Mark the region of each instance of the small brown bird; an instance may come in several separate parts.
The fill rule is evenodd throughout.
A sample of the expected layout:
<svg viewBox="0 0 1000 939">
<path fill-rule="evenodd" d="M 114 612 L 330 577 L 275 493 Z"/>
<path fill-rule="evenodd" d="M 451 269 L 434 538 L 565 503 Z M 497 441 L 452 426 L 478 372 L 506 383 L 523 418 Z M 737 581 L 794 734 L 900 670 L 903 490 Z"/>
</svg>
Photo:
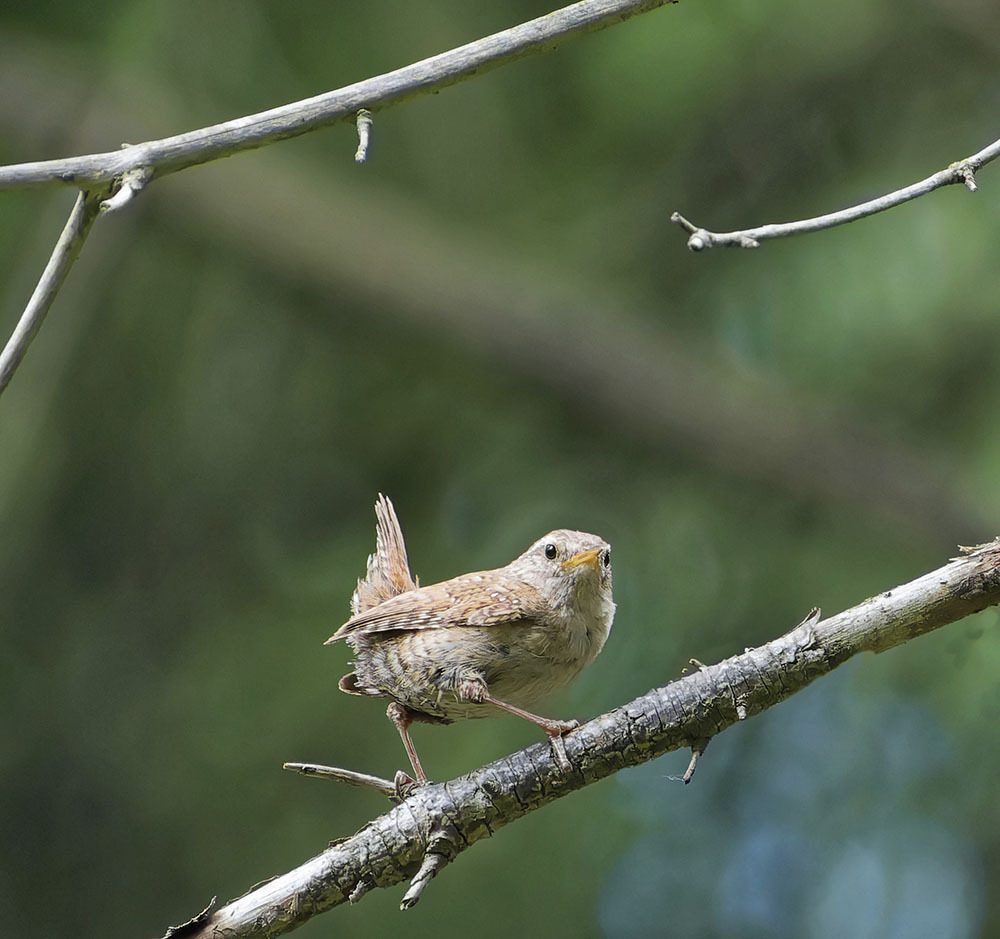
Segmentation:
<svg viewBox="0 0 1000 939">
<path fill-rule="evenodd" d="M 325 644 L 346 640 L 356 654 L 355 670 L 341 679 L 339 686 L 346 693 L 389 698 L 387 714 L 399 731 L 419 784 L 428 781 L 408 732 L 412 722 L 449 723 L 455 720 L 493 716 L 501 709 L 533 722 L 550 736 L 558 763 L 569 768 L 561 735 L 577 726 L 577 722 L 546 719 L 524 709 L 567 684 L 600 653 L 610 632 L 614 615 L 610 545 L 595 535 L 563 529 L 550 532 L 504 568 L 465 575 L 423 588 L 411 576 L 401 529 L 390 501 L 380 494 L 377 504 L 377 550 L 369 559 L 366 577 L 359 582 L 351 603 L 353 615 Z"/>
</svg>

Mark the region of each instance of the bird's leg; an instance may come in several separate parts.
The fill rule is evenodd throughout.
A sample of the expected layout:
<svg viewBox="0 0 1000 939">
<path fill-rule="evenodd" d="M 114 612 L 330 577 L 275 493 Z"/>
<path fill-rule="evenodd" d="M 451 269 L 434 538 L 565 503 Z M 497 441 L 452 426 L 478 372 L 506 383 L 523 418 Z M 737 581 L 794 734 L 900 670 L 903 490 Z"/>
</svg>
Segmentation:
<svg viewBox="0 0 1000 939">
<path fill-rule="evenodd" d="M 464 681 L 458 686 L 457 695 L 460 699 L 482 703 L 487 703 L 529 721 L 539 727 L 549 736 L 556 762 L 565 773 L 573 769 L 567 755 L 562 735 L 578 727 L 580 723 L 575 720 L 563 721 L 543 717 L 496 698 L 489 691 L 484 681 Z"/>
<path fill-rule="evenodd" d="M 491 704 L 514 715 L 530 721 L 551 737 L 557 737 L 578 727 L 580 722 L 573 720 L 566 721 L 547 718 L 537 715 L 498 699 L 487 692 L 483 697 L 483 702 Z"/>
<path fill-rule="evenodd" d="M 565 721 L 545 718 L 498 699 L 487 692 L 483 697 L 483 701 L 531 722 L 543 730 L 549 737 L 555 761 L 562 771 L 567 773 L 572 771 L 572 765 L 566 752 L 563 734 L 579 726 L 579 722 L 575 720 Z"/>
<path fill-rule="evenodd" d="M 401 772 L 396 774 L 396 788 L 400 795 L 405 795 L 403 790 L 409 786 L 422 786 L 428 783 L 428 779 L 423 769 L 409 733 L 409 727 L 414 720 L 407 709 L 397 702 L 393 701 L 387 706 L 387 716 L 394 724 L 398 730 L 416 776 L 415 780 Z"/>
</svg>

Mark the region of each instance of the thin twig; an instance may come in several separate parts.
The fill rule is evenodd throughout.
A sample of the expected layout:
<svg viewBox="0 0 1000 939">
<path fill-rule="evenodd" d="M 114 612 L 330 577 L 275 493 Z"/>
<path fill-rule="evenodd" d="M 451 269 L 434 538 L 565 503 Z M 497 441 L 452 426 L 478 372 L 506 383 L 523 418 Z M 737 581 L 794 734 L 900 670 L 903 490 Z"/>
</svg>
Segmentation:
<svg viewBox="0 0 1000 939">
<path fill-rule="evenodd" d="M 541 806 L 630 766 L 639 765 L 674 749 L 690 746 L 703 750 L 708 739 L 739 722 L 736 700 L 748 718 L 762 712 L 863 651 L 881 652 L 1000 602 L 1000 544 L 1000 540 L 968 550 L 945 566 L 822 621 L 813 616 L 779 638 L 670 683 L 586 723 L 566 736 L 576 772 L 567 775 L 558 768 L 547 743 L 541 742 L 449 782 L 420 787 L 405 802 L 297 868 L 222 907 L 186 939 L 274 937 L 302 925 L 309 918 L 378 887 L 392 887 L 418 871 L 404 900 L 423 888 L 433 873 L 468 847 Z"/>
<path fill-rule="evenodd" d="M 136 167 L 149 167 L 158 176 L 293 137 L 345 120 L 353 120 L 360 109 L 376 110 L 445 87 L 528 55 L 552 50 L 556 45 L 582 34 L 601 29 L 677 0 L 584 0 L 525 23 L 396 70 L 324 94 L 179 135 L 103 153 L 0 167 L 0 189 L 54 185 L 105 186 Z"/>
<path fill-rule="evenodd" d="M 798 221 L 763 225 L 759 227 L 721 233 L 711 231 L 697 226 L 676 211 L 671 216 L 671 220 L 690 234 L 687 243 L 691 251 L 701 251 L 715 246 L 753 248 L 759 247 L 761 241 L 824 230 L 864 218 L 912 200 L 944 186 L 961 183 L 972 192 L 976 191 L 975 173 L 983 166 L 1000 156 L 1000 139 L 973 155 L 959 161 L 923 180 L 875 199 L 833 213 Z"/>
<path fill-rule="evenodd" d="M 430 880 L 448 863 L 448 858 L 441 854 L 428 851 L 425 855 L 418 872 L 414 877 L 400 904 L 400 911 L 406 911 L 415 906 Z"/>
<path fill-rule="evenodd" d="M 318 764 L 295 762 L 285 762 L 282 768 L 305 775 L 331 779 L 362 788 L 371 788 L 398 802 L 398 791 L 394 782 L 379 777 L 350 770 Z"/>
<path fill-rule="evenodd" d="M 694 742 L 691 746 L 691 757 L 687 768 L 681 779 L 685 785 L 689 784 L 696 770 L 700 758 L 707 748 L 710 738 Z"/>
<path fill-rule="evenodd" d="M 7 386 L 24 356 L 81 249 L 99 210 L 103 193 L 81 192 L 78 196 L 65 226 L 30 299 L 0 357 L 0 395 Z"/>
<path fill-rule="evenodd" d="M 356 121 L 359 142 L 354 158 L 356 163 L 364 163 L 367 159 L 373 121 L 370 110 L 362 109 L 357 112 Z"/>
</svg>

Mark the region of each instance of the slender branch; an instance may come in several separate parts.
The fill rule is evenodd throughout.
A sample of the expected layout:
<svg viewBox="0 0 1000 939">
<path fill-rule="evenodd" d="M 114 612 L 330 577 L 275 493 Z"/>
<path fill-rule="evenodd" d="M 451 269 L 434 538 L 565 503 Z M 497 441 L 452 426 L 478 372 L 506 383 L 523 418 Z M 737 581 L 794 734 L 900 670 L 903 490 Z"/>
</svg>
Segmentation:
<svg viewBox="0 0 1000 939">
<path fill-rule="evenodd" d="M 9 340 L 0 355 L 0 395 L 5 389 L 24 356 L 80 251 L 100 208 L 103 193 L 81 192 L 78 196 L 66 224 L 29 301 Z"/>
<path fill-rule="evenodd" d="M 292 762 L 285 762 L 282 768 L 304 775 L 331 779 L 362 788 L 372 788 L 391 799 L 396 798 L 397 788 L 393 782 L 371 775 L 345 769 L 310 763 Z"/>
<path fill-rule="evenodd" d="M 975 173 L 983 166 L 1000 156 L 1000 139 L 977 153 L 909 186 L 861 204 L 836 212 L 808 219 L 785 223 L 769 224 L 758 227 L 722 233 L 713 232 L 695 225 L 677 212 L 671 214 L 671 220 L 689 233 L 688 246 L 692 251 L 701 251 L 715 246 L 753 248 L 759 247 L 761 241 L 824 230 L 864 218 L 912 200 L 942 187 L 958 183 L 964 184 L 972 193 L 976 191 Z"/>
<path fill-rule="evenodd" d="M 107 185 L 131 169 L 149 168 L 158 176 L 293 137 L 346 120 L 353 120 L 361 108 L 374 111 L 413 97 L 435 91 L 533 53 L 549 51 L 570 38 L 609 26 L 677 0 L 584 0 L 525 23 L 396 70 L 327 93 L 190 132 L 105 153 L 0 167 L 0 188 L 19 188 L 61 184 L 81 186 Z"/>
<path fill-rule="evenodd" d="M 540 743 L 444 784 L 429 784 L 349 838 L 336 843 L 306 863 L 208 914 L 185 936 L 195 939 L 277 936 L 346 901 L 358 901 L 373 887 L 390 887 L 412 877 L 402 908 L 412 907 L 435 874 L 468 847 L 529 812 L 626 767 L 639 765 L 674 749 L 689 747 L 700 754 L 713 736 L 792 695 L 861 651 L 880 652 L 1000 602 L 1000 544 L 1000 540 L 970 550 L 941 568 L 822 621 L 817 610 L 784 636 L 712 666 L 707 666 L 584 724 L 564 738 L 574 770 L 567 775 L 557 768 L 549 743 Z"/>
</svg>

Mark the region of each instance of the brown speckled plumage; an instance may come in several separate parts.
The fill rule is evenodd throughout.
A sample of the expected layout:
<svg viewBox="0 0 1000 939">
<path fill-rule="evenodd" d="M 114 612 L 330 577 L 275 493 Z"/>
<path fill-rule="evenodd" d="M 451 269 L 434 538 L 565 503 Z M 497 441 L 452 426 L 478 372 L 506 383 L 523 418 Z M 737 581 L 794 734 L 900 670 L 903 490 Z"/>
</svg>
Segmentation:
<svg viewBox="0 0 1000 939">
<path fill-rule="evenodd" d="M 421 588 L 410 574 L 402 532 L 390 501 L 381 495 L 377 504 L 377 548 L 352 599 L 353 616 L 327 642 L 347 640 L 356 654 L 355 671 L 341 679 L 341 690 L 390 699 L 389 715 L 399 728 L 419 781 L 425 778 L 406 729 L 413 720 L 440 723 L 491 716 L 503 709 L 531 720 L 555 738 L 576 723 L 547 720 L 524 710 L 567 684 L 600 653 L 610 631 L 614 613 L 609 545 L 597 536 L 569 530 L 552 531 L 504 568 L 465 575 Z"/>
</svg>

